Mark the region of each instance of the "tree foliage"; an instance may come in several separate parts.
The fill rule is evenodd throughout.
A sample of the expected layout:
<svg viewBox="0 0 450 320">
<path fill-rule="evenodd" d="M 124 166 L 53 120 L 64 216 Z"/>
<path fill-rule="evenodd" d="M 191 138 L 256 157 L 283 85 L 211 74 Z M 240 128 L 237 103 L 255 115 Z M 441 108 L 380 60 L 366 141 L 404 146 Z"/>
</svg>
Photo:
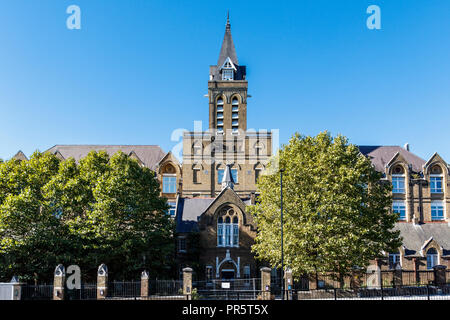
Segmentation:
<svg viewBox="0 0 450 320">
<path fill-rule="evenodd" d="M 139 270 L 147 269 L 150 273 L 164 275 L 169 271 L 167 261 L 172 261 L 173 247 L 173 222 L 166 213 L 168 207 L 165 199 L 159 197 L 159 184 L 153 172 L 121 152 L 117 153 L 110 158 L 106 152 L 93 152 L 77 163 L 72 159 L 61 161 L 52 154 L 35 152 L 29 161 L 10 160 L 0 164 L 0 276 L 5 279 L 17 274 L 26 280 L 33 278 L 44 280 L 51 279 L 55 266 L 60 263 L 67 265 L 76 264 L 81 267 L 83 274 L 94 277 L 99 264 L 106 263 L 115 278 L 134 278 L 139 276 Z"/>
<path fill-rule="evenodd" d="M 285 265 L 292 269 L 295 279 L 306 273 L 334 272 L 342 276 L 349 275 L 354 267 L 364 268 L 368 266 L 370 260 L 380 255 L 383 250 L 388 252 L 400 246 L 399 232 L 392 230 L 398 218 L 397 214 L 391 212 L 391 185 L 381 182 L 382 175 L 375 170 L 369 159 L 360 154 L 359 149 L 342 136 L 333 137 L 326 131 L 314 137 L 302 136 L 297 133 L 290 140 L 278 153 L 279 167 L 286 169 L 283 175 L 284 251 Z M 280 174 L 271 163 L 267 170 L 268 174 L 262 175 L 258 181 L 260 196 L 258 205 L 247 208 L 253 214 L 258 227 L 258 232 L 253 250 L 258 258 L 268 262 L 275 267 L 281 267 Z"/>
</svg>

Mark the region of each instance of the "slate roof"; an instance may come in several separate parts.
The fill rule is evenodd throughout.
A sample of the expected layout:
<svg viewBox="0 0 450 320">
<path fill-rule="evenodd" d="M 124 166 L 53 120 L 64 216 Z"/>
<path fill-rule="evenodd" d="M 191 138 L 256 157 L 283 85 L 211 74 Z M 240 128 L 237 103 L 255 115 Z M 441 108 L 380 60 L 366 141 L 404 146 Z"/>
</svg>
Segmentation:
<svg viewBox="0 0 450 320">
<path fill-rule="evenodd" d="M 198 219 L 201 215 L 209 206 L 216 198 L 179 198 L 177 203 L 176 222 L 176 229 L 177 233 L 186 233 L 194 231 L 197 231 L 197 225 Z"/>
<path fill-rule="evenodd" d="M 165 152 L 157 145 L 56 145 L 45 151 L 56 154 L 58 152 L 66 159 L 73 157 L 78 162 L 80 159 L 85 157 L 91 150 L 99 151 L 104 150 L 111 156 L 120 150 L 129 156 L 133 152 L 145 166 L 152 170 L 155 170 L 159 161 L 165 156 Z"/>
<path fill-rule="evenodd" d="M 185 233 L 194 232 L 198 231 L 198 220 L 203 213 L 208 210 L 208 209 L 212 204 L 226 189 L 223 189 L 217 197 L 213 198 L 178 198 L 177 206 L 176 219 L 176 233 Z M 251 198 L 241 198 L 245 205 L 251 205 Z"/>
<path fill-rule="evenodd" d="M 448 223 L 431 223 L 416 225 L 412 223 L 396 223 L 395 230 L 399 230 L 403 239 L 403 244 L 406 249 L 406 255 L 411 256 L 421 256 L 420 251 L 423 245 L 432 237 L 439 245 L 443 247 L 443 256 L 450 256 L 450 227 Z"/>
<path fill-rule="evenodd" d="M 374 165 L 376 170 L 380 172 L 385 172 L 385 166 L 395 155 L 398 152 L 403 156 L 408 163 L 412 165 L 412 170 L 415 172 L 421 172 L 426 161 L 400 146 L 358 146 L 360 152 L 366 156 L 368 156 Z"/>
</svg>

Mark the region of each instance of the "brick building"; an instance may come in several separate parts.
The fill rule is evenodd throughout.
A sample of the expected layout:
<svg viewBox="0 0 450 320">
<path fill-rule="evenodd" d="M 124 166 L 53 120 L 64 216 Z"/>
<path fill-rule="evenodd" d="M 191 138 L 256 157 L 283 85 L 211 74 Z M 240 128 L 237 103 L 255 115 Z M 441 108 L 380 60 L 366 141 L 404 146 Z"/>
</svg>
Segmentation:
<svg viewBox="0 0 450 320">
<path fill-rule="evenodd" d="M 93 150 L 105 150 L 110 155 L 120 150 L 155 172 L 161 184 L 161 195 L 167 198 L 171 208 L 170 212 L 176 220 L 177 262 L 180 270 L 185 266 L 195 266 L 198 279 L 227 278 L 250 278 L 258 275 L 259 266 L 250 249 L 256 234 L 256 227 L 251 216 L 246 211 L 246 206 L 254 204 L 257 196 L 256 181 L 272 155 L 272 132 L 247 129 L 247 116 L 248 82 L 246 78 L 246 66 L 240 65 L 232 38 L 230 24 L 227 18 L 226 30 L 217 64 L 210 67 L 208 86 L 208 102 L 209 124 L 207 131 L 186 132 L 183 137 L 183 158 L 182 165 L 172 154 L 163 152 L 159 146 L 71 145 L 56 145 L 48 150 L 62 159 L 72 157 L 78 160 Z M 398 262 L 404 270 L 427 270 L 438 264 L 450 267 L 450 166 L 436 153 L 427 162 L 409 151 L 409 145 L 403 146 L 359 146 L 361 153 L 370 158 L 376 170 L 384 174 L 384 178 L 393 184 L 393 201 L 392 210 L 399 214 L 399 220 L 395 228 L 401 231 L 403 245 L 395 252 L 385 252 L 383 258 L 373 263 L 382 269 L 393 269 Z M 26 161 L 26 156 L 19 151 L 14 158 Z"/>
</svg>

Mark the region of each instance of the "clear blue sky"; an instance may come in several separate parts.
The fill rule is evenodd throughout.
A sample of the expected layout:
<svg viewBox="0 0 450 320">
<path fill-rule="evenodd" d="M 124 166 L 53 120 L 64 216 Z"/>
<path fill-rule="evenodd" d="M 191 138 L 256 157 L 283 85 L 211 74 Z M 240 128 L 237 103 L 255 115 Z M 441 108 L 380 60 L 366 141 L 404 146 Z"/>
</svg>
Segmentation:
<svg viewBox="0 0 450 320">
<path fill-rule="evenodd" d="M 247 78 L 249 82 L 248 128 L 280 129 L 281 143 L 285 143 L 295 131 L 310 135 L 326 130 L 347 135 L 352 143 L 366 145 L 402 145 L 409 141 L 413 152 L 427 160 L 436 150 L 450 163 L 450 0 L 429 0 L 261 1 L 85 0 L 0 0 L 0 158 L 9 159 L 20 149 L 28 156 L 36 149 L 43 151 L 56 144 L 158 144 L 167 152 L 177 143 L 170 140 L 172 130 L 179 128 L 193 129 L 193 120 L 208 122 L 207 87 L 209 65 L 216 64 L 225 29 L 226 11 L 230 10 L 232 32 L 240 64 L 247 65 Z M 66 8 L 72 4 L 80 5 L 82 13 L 82 30 L 66 29 Z M 381 7 L 382 30 L 369 30 L 366 26 L 366 9 L 371 3 Z"/>
</svg>

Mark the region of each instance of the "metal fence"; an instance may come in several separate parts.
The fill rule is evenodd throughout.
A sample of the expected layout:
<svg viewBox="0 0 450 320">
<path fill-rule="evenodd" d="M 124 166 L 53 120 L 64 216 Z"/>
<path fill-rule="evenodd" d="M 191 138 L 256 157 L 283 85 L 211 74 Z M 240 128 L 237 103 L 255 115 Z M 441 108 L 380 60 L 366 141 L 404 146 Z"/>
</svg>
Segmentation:
<svg viewBox="0 0 450 320">
<path fill-rule="evenodd" d="M 395 285 L 395 270 L 383 270 L 383 271 L 364 273 L 365 272 L 356 273 L 351 276 L 347 276 L 340 278 L 336 275 L 330 274 L 311 275 L 309 281 L 316 284 L 313 286 L 318 289 L 330 289 L 334 288 L 345 289 L 349 289 L 363 287 L 367 287 L 382 286 L 387 287 Z M 413 286 L 430 285 L 435 284 L 435 272 L 428 270 L 413 271 L 407 270 L 402 270 L 401 275 L 401 280 L 396 281 L 401 281 L 401 285 L 406 286 Z M 446 275 L 446 282 L 450 284 L 450 274 L 447 270 Z M 308 286 L 304 286 L 306 291 Z"/>
<path fill-rule="evenodd" d="M 149 296 L 172 296 L 182 294 L 183 282 L 182 280 L 149 280 Z"/>
<path fill-rule="evenodd" d="M 96 300 L 97 298 L 97 284 L 93 283 L 88 284 L 82 283 L 80 287 L 80 289 L 71 289 L 65 288 L 65 299 L 68 300 Z"/>
<path fill-rule="evenodd" d="M 300 291 L 289 293 L 292 295 L 292 299 L 305 300 L 450 300 L 450 286 L 440 286 L 427 285 L 423 286 L 400 286 L 394 287 L 372 288 L 346 289 L 339 289 L 335 288 L 331 289 L 319 289 L 307 291 Z"/>
<path fill-rule="evenodd" d="M 260 296 L 261 286 L 261 279 L 257 278 L 249 278 L 245 279 L 230 279 L 224 280 L 212 279 L 208 281 L 201 281 L 193 282 L 193 286 L 196 290 L 196 294 L 193 295 L 193 298 L 205 300 L 256 300 Z"/>
<path fill-rule="evenodd" d="M 141 296 L 141 281 L 114 281 L 108 283 L 107 298 L 118 298 L 122 299 L 125 298 L 132 299 L 136 299 Z"/>
<path fill-rule="evenodd" d="M 25 284 L 21 286 L 21 300 L 52 300 L 53 298 L 53 285 L 49 285 L 45 284 L 41 285 L 31 285 Z"/>
</svg>

